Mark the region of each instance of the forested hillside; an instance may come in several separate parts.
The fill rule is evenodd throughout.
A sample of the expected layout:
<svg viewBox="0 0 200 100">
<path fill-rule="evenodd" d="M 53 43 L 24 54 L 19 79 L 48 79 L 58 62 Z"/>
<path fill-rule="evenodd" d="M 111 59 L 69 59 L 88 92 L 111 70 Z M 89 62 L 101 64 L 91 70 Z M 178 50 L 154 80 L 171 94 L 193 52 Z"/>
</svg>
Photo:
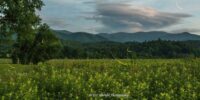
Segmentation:
<svg viewBox="0 0 200 100">
<path fill-rule="evenodd" d="M 122 59 L 129 58 L 173 58 L 192 57 L 200 57 L 200 41 L 171 41 L 155 40 L 157 41 L 141 42 L 128 42 L 124 43 L 112 42 L 107 42 L 87 43 L 69 42 L 65 42 L 63 43 L 64 47 L 63 51 L 64 55 L 64 57 L 71 58 L 100 58 L 98 59 L 105 58 L 124 58 Z"/>
<path fill-rule="evenodd" d="M 106 41 L 121 42 L 121 43 L 128 42 L 135 42 L 133 41 L 140 42 L 151 41 L 160 39 L 164 40 L 179 41 L 197 40 L 200 40 L 200 36 L 190 33 L 186 32 L 178 33 L 170 33 L 162 31 L 156 31 L 144 32 L 128 33 L 124 32 L 112 33 L 102 33 L 96 34 L 92 33 L 80 32 L 73 32 L 62 30 L 52 30 L 57 37 L 62 40 L 76 41 L 84 43 L 93 42 L 102 42 Z"/>
</svg>

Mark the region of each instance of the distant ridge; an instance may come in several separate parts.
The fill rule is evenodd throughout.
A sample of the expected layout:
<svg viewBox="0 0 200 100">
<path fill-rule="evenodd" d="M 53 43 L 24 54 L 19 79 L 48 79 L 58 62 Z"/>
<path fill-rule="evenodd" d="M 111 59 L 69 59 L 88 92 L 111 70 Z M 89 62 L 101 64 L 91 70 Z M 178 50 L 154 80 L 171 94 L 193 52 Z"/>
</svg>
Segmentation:
<svg viewBox="0 0 200 100">
<path fill-rule="evenodd" d="M 99 35 L 96 35 L 84 32 L 77 32 L 75 33 L 67 31 L 54 30 L 53 32 L 54 32 L 57 37 L 63 40 L 67 40 L 81 42 L 87 43 L 88 42 L 98 42 L 105 41 L 109 41 L 109 40 Z"/>
<path fill-rule="evenodd" d="M 105 41 L 122 42 L 131 42 L 135 41 L 136 42 L 140 42 L 156 40 L 160 39 L 164 40 L 179 41 L 196 40 L 200 40 L 200 36 L 198 35 L 192 34 L 187 32 L 179 33 L 169 33 L 161 31 L 142 32 L 131 33 L 121 32 L 109 34 L 110 33 L 104 33 L 94 34 L 83 32 L 71 32 L 63 30 L 53 30 L 56 36 L 62 40 L 67 40 L 81 42 L 85 43 L 90 42 L 101 42 Z"/>
</svg>

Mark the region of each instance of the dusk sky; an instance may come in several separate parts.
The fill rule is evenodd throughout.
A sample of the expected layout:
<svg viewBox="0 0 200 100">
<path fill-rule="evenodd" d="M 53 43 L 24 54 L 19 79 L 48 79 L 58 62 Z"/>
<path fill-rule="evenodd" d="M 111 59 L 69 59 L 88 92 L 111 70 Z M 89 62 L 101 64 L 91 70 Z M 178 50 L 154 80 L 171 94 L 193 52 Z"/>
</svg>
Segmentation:
<svg viewBox="0 0 200 100">
<path fill-rule="evenodd" d="M 200 10 L 199 3 L 200 5 L 200 0 L 44 0 L 45 4 L 40 14 L 44 22 L 48 24 L 52 29 L 61 30 L 66 30 L 74 32 L 83 31 L 83 32 L 98 33 L 107 32 L 105 33 L 123 32 L 127 32 L 150 31 L 164 31 L 176 33 L 185 32 L 185 31 L 200 35 Z"/>
</svg>

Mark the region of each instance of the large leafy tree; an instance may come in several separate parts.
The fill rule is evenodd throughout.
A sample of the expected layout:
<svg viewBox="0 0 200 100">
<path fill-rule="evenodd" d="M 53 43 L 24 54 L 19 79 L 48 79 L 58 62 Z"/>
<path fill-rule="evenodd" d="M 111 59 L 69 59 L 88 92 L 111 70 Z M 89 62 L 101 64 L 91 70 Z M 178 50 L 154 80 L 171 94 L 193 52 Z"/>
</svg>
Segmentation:
<svg viewBox="0 0 200 100">
<path fill-rule="evenodd" d="M 44 61 L 55 58 L 59 58 L 62 52 L 62 45 L 60 41 L 52 32 L 47 24 L 44 24 L 39 27 L 38 32 L 35 37 L 34 41 L 31 48 L 31 53 L 29 54 L 29 58 L 32 63 L 36 64 L 41 61 Z"/>
<path fill-rule="evenodd" d="M 29 63 L 27 60 L 28 55 L 30 51 L 30 45 L 31 45 L 34 38 L 34 35 L 37 28 L 40 23 L 40 19 L 38 15 L 36 15 L 36 11 L 42 9 L 40 8 L 44 5 L 42 1 L 40 0 L 1 0 L 0 4 L 1 6 L 1 28 L 2 32 L 0 33 L 6 36 L 12 33 L 18 34 L 17 35 L 17 42 L 14 51 L 15 56 L 12 56 L 16 58 L 17 57 L 19 58 L 19 62 L 25 64 Z M 16 61 L 15 62 L 16 64 Z"/>
<path fill-rule="evenodd" d="M 41 10 L 41 7 L 44 5 L 42 1 L 40 0 L 1 0 L 0 3 L 0 14 L 1 28 L 2 34 L 3 32 L 6 36 L 9 33 L 14 33 L 14 32 L 19 34 L 19 39 L 22 39 L 23 37 L 27 37 L 31 35 L 30 32 L 33 32 L 39 24 L 40 23 L 40 19 L 38 15 L 37 16 L 36 11 Z M 28 33 L 30 34 L 27 34 Z"/>
<path fill-rule="evenodd" d="M 43 34 L 46 35 L 52 34 L 52 33 L 48 31 L 48 28 L 46 24 L 45 26 L 43 25 L 41 26 L 41 20 L 39 16 L 39 15 L 36 14 L 36 12 L 41 10 L 41 9 L 44 4 L 42 1 L 43 0 L 0 0 L 0 25 L 1 29 L 0 36 L 8 37 L 10 34 L 17 34 L 17 37 L 16 42 L 12 51 L 13 52 L 12 55 L 13 63 L 17 63 L 28 64 L 32 62 L 33 62 L 33 50 L 38 50 L 39 46 L 34 43 L 41 43 L 34 40 L 39 38 L 38 35 L 42 33 L 39 32 L 47 32 L 50 34 Z M 39 59 L 39 55 L 36 53 L 34 53 L 34 58 L 35 60 L 37 56 Z M 42 31 L 42 29 L 41 27 L 46 27 L 46 30 Z M 40 49 L 44 48 L 46 47 L 41 46 Z M 53 44 L 54 41 L 52 41 L 52 42 L 48 44 Z M 49 38 L 50 40 L 48 41 L 51 41 L 51 39 Z M 42 57 L 45 58 L 47 57 Z"/>
</svg>

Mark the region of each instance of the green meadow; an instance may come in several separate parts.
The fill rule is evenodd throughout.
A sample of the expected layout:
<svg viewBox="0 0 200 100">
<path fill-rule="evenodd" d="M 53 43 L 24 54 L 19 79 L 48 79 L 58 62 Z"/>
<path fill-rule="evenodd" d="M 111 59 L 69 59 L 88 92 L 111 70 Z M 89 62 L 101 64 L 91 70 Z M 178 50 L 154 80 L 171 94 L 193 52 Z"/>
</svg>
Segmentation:
<svg viewBox="0 0 200 100">
<path fill-rule="evenodd" d="M 1 59 L 0 62 L 0 98 L 3 100 L 13 99 L 14 100 L 21 100 L 54 99 L 77 100 L 81 99 L 85 100 L 90 99 L 114 99 L 131 100 L 135 99 L 144 100 L 179 100 L 200 99 L 200 59 L 154 59 L 122 60 L 118 59 L 114 60 L 105 59 L 99 60 L 55 60 L 51 60 L 44 63 L 40 63 L 37 65 L 29 65 L 11 64 L 9 60 Z"/>
</svg>

